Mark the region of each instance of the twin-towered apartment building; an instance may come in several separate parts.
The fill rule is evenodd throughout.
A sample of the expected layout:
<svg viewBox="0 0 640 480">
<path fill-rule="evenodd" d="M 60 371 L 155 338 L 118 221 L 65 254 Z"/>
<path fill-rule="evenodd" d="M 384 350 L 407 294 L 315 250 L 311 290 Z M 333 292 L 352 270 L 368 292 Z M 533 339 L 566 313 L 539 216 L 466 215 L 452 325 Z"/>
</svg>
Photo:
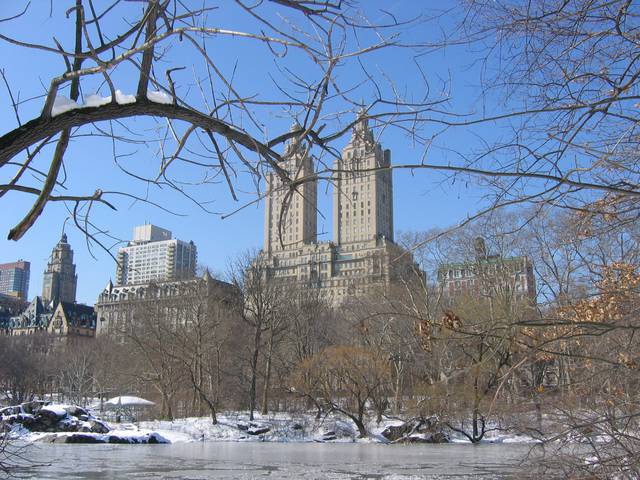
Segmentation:
<svg viewBox="0 0 640 480">
<path fill-rule="evenodd" d="M 319 242 L 317 232 L 317 179 L 308 145 L 296 138 L 287 144 L 281 166 L 290 178 L 285 180 L 276 172 L 270 174 L 267 180 L 267 194 L 265 214 L 264 243 L 261 259 L 268 267 L 268 273 L 272 278 L 311 288 L 318 288 L 333 304 L 340 304 L 350 297 L 370 293 L 379 288 L 386 289 L 395 278 L 408 272 L 418 271 L 411 255 L 394 243 L 393 220 L 393 192 L 390 150 L 384 150 L 369 127 L 365 112 L 360 110 L 349 143 L 344 147 L 341 157 L 335 160 L 332 170 L 333 198 L 333 241 Z M 299 130 L 299 126 L 295 124 L 292 130 Z"/>
</svg>

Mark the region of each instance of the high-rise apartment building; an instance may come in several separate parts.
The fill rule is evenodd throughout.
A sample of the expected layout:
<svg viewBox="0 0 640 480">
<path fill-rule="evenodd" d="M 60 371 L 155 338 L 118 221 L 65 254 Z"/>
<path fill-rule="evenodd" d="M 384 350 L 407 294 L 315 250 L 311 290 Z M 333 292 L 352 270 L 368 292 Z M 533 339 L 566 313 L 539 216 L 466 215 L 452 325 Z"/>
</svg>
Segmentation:
<svg viewBox="0 0 640 480">
<path fill-rule="evenodd" d="M 61 302 L 75 303 L 76 299 L 77 276 L 73 259 L 73 251 L 68 243 L 66 234 L 63 233 L 60 240 L 53 249 L 45 272 L 43 278 L 42 300 L 45 305 L 52 303 L 57 304 Z"/>
<path fill-rule="evenodd" d="M 288 249 L 315 242 L 317 238 L 317 185 L 315 181 L 301 183 L 294 191 L 276 171 L 268 175 L 267 182 L 267 194 L 265 212 L 265 243 L 264 248 L 266 252 Z M 284 157 L 285 161 L 279 165 L 289 178 L 294 182 L 309 178 L 314 174 L 312 159 L 308 152 L 309 148 L 307 144 L 297 139 L 292 139 L 286 144 Z M 294 123 L 292 131 L 299 129 L 299 124 Z"/>
<path fill-rule="evenodd" d="M 116 276 L 116 285 L 131 285 L 180 280 L 194 277 L 195 273 L 197 257 L 197 249 L 193 242 L 184 242 L 177 239 L 173 239 L 170 231 L 151 225 L 142 225 L 134 228 L 133 239 L 127 246 L 119 249 L 117 257 L 118 265 Z"/>
<path fill-rule="evenodd" d="M 18 261 L 10 263 L 0 264 L 0 294 L 2 294 L 18 298 L 24 301 L 28 300 L 28 294 L 30 274 L 30 263 L 19 259 Z"/>
<path fill-rule="evenodd" d="M 341 157 L 334 162 L 334 191 L 333 232 L 336 243 L 341 245 L 356 242 L 366 241 L 376 238 L 385 238 L 393 242 L 393 204 L 392 171 L 388 168 L 391 164 L 391 151 L 382 149 L 381 145 L 374 140 L 373 133 L 369 128 L 365 112 L 361 109 L 350 141 L 343 150 Z"/>
<path fill-rule="evenodd" d="M 301 148 L 302 142 L 292 140 L 285 150 L 286 161 L 282 164 L 296 184 L 296 192 L 290 194 L 289 184 L 276 178 L 277 172 L 269 178 L 265 222 L 265 244 L 260 257 L 267 267 L 269 278 L 311 288 L 318 288 L 325 297 L 334 304 L 339 304 L 352 297 L 375 292 L 379 288 L 386 289 L 399 277 L 420 272 L 411 255 L 393 242 L 393 191 L 390 165 L 391 153 L 376 142 L 368 124 L 366 111 L 360 110 L 350 140 L 334 165 L 333 184 L 333 210 L 334 242 L 317 242 L 316 237 L 317 199 L 317 183 L 316 179 L 300 182 L 304 178 L 312 178 L 315 169 L 307 147 Z"/>
</svg>

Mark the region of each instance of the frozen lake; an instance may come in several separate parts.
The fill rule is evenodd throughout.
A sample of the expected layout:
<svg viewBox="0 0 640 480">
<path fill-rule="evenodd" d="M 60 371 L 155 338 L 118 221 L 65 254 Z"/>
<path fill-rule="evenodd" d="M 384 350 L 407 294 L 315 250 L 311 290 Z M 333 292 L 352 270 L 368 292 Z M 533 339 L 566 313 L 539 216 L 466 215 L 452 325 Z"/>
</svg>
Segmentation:
<svg viewBox="0 0 640 480">
<path fill-rule="evenodd" d="M 124 478 L 147 479 L 249 479 L 262 478 L 285 479 L 384 479 L 403 480 L 427 478 L 459 479 L 470 478 L 496 479 L 523 478 L 525 469 L 519 466 L 519 461 L 532 447 L 528 445 L 500 444 L 471 445 L 467 444 L 425 445 L 335 444 L 300 443 L 240 443 L 213 442 L 209 443 L 183 443 L 167 445 L 91 445 L 37 444 L 30 447 L 29 456 L 43 465 L 22 472 L 27 478 L 48 479 L 120 479 Z"/>
</svg>

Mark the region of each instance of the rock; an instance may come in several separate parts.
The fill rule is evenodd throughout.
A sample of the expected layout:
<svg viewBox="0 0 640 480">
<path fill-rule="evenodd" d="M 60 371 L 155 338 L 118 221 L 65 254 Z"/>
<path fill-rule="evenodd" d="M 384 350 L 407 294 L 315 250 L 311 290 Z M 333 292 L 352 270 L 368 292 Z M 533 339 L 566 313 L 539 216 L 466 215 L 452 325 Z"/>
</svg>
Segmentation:
<svg viewBox="0 0 640 480">
<path fill-rule="evenodd" d="M 1 409 L 0 410 L 0 417 L 6 417 L 20 414 L 22 411 L 20 406 L 9 406 Z"/>
<path fill-rule="evenodd" d="M 322 441 L 329 441 L 336 440 L 337 438 L 335 431 L 330 430 L 325 432 L 324 432 L 321 438 L 319 439 Z"/>
<path fill-rule="evenodd" d="M 94 433 L 99 433 L 103 434 L 107 433 L 111 430 L 110 429 L 103 421 L 95 419 L 91 420 L 90 421 L 90 431 Z"/>
<path fill-rule="evenodd" d="M 57 435 L 53 434 L 49 434 L 41 437 L 37 440 L 37 442 L 46 443 L 55 443 L 57 438 Z"/>
<path fill-rule="evenodd" d="M 449 439 L 447 435 L 443 432 L 437 432 L 432 435 L 431 439 L 431 443 L 449 443 Z"/>
<path fill-rule="evenodd" d="M 154 432 L 149 435 L 148 443 L 151 444 L 163 444 L 170 443 L 170 442 L 159 434 L 155 432 Z"/>
<path fill-rule="evenodd" d="M 255 425 L 257 426 L 251 426 L 246 430 L 249 435 L 259 435 L 267 433 L 270 431 L 270 428 L 266 426 L 259 426 Z"/>
<path fill-rule="evenodd" d="M 414 428 L 408 423 L 397 426 L 390 426 L 384 429 L 381 433 L 386 439 L 392 442 L 404 437 L 410 433 Z"/>
<path fill-rule="evenodd" d="M 89 417 L 88 412 L 84 409 L 81 407 L 73 405 L 69 405 L 71 406 L 65 406 L 64 409 L 67 413 L 69 415 L 74 416 L 79 418 L 83 415 L 87 420 Z"/>
<path fill-rule="evenodd" d="M 128 440 L 130 439 L 119 437 L 114 435 L 110 435 L 108 438 L 108 443 L 119 444 L 124 444 L 135 443 Z"/>
<path fill-rule="evenodd" d="M 35 401 L 26 402 L 22 403 L 19 407 L 21 408 L 23 412 L 31 414 L 35 414 L 38 411 L 44 406 L 47 405 L 48 402 L 43 401 L 39 400 L 33 400 Z"/>
<path fill-rule="evenodd" d="M 98 437 L 91 435 L 73 434 L 75 435 L 64 436 L 59 438 L 66 438 L 66 443 L 71 443 L 92 444 L 105 443 L 105 441 Z"/>
<path fill-rule="evenodd" d="M 57 431 L 59 421 L 65 416 L 59 416 L 56 412 L 44 409 L 37 412 L 31 420 L 27 422 L 23 422 L 23 426 L 34 432 L 52 432 Z"/>
<path fill-rule="evenodd" d="M 305 428 L 299 423 L 295 423 L 291 425 L 291 429 L 294 430 L 302 430 Z"/>
<path fill-rule="evenodd" d="M 80 422 L 77 418 L 73 417 L 66 417 L 59 421 L 56 426 L 56 431 L 61 432 L 75 432 L 80 431 L 83 425 L 83 422 Z"/>
<path fill-rule="evenodd" d="M 402 438 L 402 441 L 406 443 L 421 443 L 432 444 L 449 443 L 449 439 L 443 432 L 437 432 L 433 434 L 413 435 Z"/>
<path fill-rule="evenodd" d="M 247 431 L 249 427 L 249 425 L 243 422 L 239 422 L 238 424 L 237 422 L 237 428 L 242 431 Z"/>
<path fill-rule="evenodd" d="M 447 443 L 449 439 L 445 432 L 443 427 L 435 416 L 427 418 L 420 418 L 412 419 L 401 425 L 387 427 L 381 434 L 391 442 L 397 442 L 402 441 L 410 443 Z"/>
</svg>

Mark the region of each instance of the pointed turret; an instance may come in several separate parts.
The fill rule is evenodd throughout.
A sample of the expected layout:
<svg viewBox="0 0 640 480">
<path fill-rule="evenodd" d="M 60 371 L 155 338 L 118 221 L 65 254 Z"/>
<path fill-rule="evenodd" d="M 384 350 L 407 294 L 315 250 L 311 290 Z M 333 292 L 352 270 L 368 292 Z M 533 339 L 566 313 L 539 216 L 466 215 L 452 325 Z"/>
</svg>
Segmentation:
<svg viewBox="0 0 640 480">
<path fill-rule="evenodd" d="M 63 229 L 60 240 L 53 249 L 43 279 L 42 297 L 45 304 L 49 304 L 56 305 L 60 302 L 65 302 L 74 303 L 76 299 L 77 276 L 75 270 L 75 266 L 73 262 L 73 251 L 69 245 L 66 233 L 65 234 Z"/>
</svg>

